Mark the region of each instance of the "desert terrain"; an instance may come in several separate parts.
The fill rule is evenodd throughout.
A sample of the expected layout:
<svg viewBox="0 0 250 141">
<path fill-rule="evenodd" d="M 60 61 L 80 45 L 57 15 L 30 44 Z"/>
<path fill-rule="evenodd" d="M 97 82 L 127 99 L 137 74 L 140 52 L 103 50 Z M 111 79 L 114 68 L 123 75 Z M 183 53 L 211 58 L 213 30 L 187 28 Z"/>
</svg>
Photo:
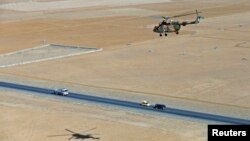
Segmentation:
<svg viewBox="0 0 250 141">
<path fill-rule="evenodd" d="M 169 106 L 211 113 L 250 119 L 250 51 L 250 5 L 248 0 L 212 0 L 208 1 L 192 0 L 159 0 L 155 1 L 145 0 L 121 1 L 115 0 L 77 0 L 73 1 L 65 0 L 2 0 L 0 4 L 0 55 L 47 44 L 61 44 L 100 48 L 104 51 L 94 53 L 75 56 L 59 59 L 4 68 L 0 68 L 0 80 L 52 88 L 52 87 L 63 86 L 79 92 L 87 91 L 96 95 L 106 96 L 135 101 L 145 99 L 156 102 L 162 102 Z M 207 125 L 210 121 L 197 121 L 193 119 L 187 119 L 171 115 L 167 116 L 155 115 L 133 111 L 81 102 L 58 100 L 52 97 L 38 96 L 17 91 L 11 91 L 0 88 L 0 140 L 7 141 L 48 140 L 54 141 L 68 140 L 69 136 L 48 137 L 53 135 L 69 134 L 66 129 L 82 132 L 92 128 L 97 128 L 89 133 L 98 133 L 97 137 L 104 141 L 125 141 L 129 140 L 168 141 L 206 141 Z M 160 22 L 159 16 L 170 16 L 196 10 L 202 11 L 201 15 L 206 18 L 199 24 L 182 27 L 179 35 L 169 33 L 167 37 L 161 37 L 152 31 L 153 27 Z M 177 20 L 190 20 L 195 19 L 195 15 L 177 18 Z"/>
</svg>

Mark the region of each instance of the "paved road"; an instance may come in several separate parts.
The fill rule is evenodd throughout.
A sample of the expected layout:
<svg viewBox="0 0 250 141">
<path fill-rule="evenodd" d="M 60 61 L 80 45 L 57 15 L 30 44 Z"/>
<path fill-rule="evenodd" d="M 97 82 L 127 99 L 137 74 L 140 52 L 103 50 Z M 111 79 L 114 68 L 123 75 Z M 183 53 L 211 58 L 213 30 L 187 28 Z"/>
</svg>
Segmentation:
<svg viewBox="0 0 250 141">
<path fill-rule="evenodd" d="M 107 104 L 115 106 L 119 106 L 141 110 L 145 110 L 167 114 L 171 114 L 186 117 L 199 119 L 203 120 L 207 120 L 232 124 L 250 124 L 250 120 L 237 118 L 211 114 L 184 110 L 172 108 L 167 108 L 164 110 L 156 110 L 152 107 L 144 107 L 135 102 L 126 101 L 115 99 L 100 97 L 87 95 L 74 93 L 70 93 L 70 95 L 66 97 L 80 100 L 84 100 L 98 103 Z M 49 89 L 36 87 L 18 84 L 11 83 L 7 82 L 0 82 L 0 87 L 2 87 L 19 90 L 32 92 L 45 94 L 50 95 L 52 94 L 53 90 Z"/>
</svg>

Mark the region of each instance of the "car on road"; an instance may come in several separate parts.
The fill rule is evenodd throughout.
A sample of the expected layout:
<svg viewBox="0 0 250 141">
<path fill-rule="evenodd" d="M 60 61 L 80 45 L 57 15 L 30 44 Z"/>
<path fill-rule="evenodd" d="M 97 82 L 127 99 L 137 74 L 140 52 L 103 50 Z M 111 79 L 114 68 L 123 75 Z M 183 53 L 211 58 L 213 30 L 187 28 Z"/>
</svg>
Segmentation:
<svg viewBox="0 0 250 141">
<path fill-rule="evenodd" d="M 162 104 L 155 104 L 153 108 L 156 109 L 160 110 L 164 110 L 166 107 L 166 105 Z"/>
<path fill-rule="evenodd" d="M 53 94 L 65 96 L 69 95 L 69 93 L 68 89 L 64 88 L 60 89 L 55 89 L 53 92 Z"/>
<path fill-rule="evenodd" d="M 148 107 L 152 105 L 146 100 L 143 100 L 140 104 L 141 106 L 145 106 Z"/>
</svg>

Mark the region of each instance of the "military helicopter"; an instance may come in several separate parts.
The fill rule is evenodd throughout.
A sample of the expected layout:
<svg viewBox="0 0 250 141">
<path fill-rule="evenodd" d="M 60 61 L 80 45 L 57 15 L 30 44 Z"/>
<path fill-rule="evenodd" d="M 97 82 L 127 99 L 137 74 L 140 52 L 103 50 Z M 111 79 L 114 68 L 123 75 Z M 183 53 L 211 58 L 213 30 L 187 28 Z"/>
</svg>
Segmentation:
<svg viewBox="0 0 250 141">
<path fill-rule="evenodd" d="M 51 135 L 47 137 L 51 137 L 64 136 L 66 136 L 70 135 L 71 137 L 67 139 L 70 140 L 74 138 L 75 139 L 83 139 L 81 140 L 88 139 L 101 139 L 99 137 L 95 137 L 92 135 L 98 135 L 96 134 L 83 134 L 77 133 L 68 129 L 64 129 L 67 131 L 71 133 L 71 134 L 56 135 Z M 97 128 L 93 128 L 88 130 L 84 131 L 87 132 L 88 132 Z"/>
<path fill-rule="evenodd" d="M 189 24 L 198 24 L 200 21 L 200 19 L 204 19 L 204 17 L 198 15 L 202 12 L 199 12 L 197 9 L 196 12 L 186 13 L 180 15 L 176 15 L 171 17 L 167 16 L 166 17 L 162 16 L 163 20 L 163 21 L 158 24 L 160 25 L 155 26 L 153 30 L 153 32 L 160 33 L 159 35 L 162 36 L 163 33 L 166 37 L 167 35 L 167 33 L 176 32 L 174 33 L 179 34 L 179 30 L 181 29 L 181 26 L 185 26 Z M 173 20 L 170 18 L 183 17 L 181 16 L 194 15 L 192 14 L 196 14 L 196 18 L 195 20 L 185 21 L 180 22 L 180 21 Z"/>
</svg>

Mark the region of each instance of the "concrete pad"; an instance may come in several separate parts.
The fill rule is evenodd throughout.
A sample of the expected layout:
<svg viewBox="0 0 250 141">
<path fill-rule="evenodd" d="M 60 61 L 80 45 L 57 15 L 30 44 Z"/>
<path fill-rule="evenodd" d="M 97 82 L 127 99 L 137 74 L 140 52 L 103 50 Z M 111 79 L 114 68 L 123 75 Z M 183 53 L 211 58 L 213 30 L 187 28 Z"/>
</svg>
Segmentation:
<svg viewBox="0 0 250 141">
<path fill-rule="evenodd" d="M 82 47 L 70 46 L 61 45 L 51 44 L 47 44 L 49 45 L 45 45 L 37 47 L 27 49 L 9 53 L 0 55 L 0 68 L 10 67 L 13 66 L 32 63 L 45 61 L 52 60 L 79 55 L 100 51 L 103 49 L 91 48 Z"/>
</svg>

